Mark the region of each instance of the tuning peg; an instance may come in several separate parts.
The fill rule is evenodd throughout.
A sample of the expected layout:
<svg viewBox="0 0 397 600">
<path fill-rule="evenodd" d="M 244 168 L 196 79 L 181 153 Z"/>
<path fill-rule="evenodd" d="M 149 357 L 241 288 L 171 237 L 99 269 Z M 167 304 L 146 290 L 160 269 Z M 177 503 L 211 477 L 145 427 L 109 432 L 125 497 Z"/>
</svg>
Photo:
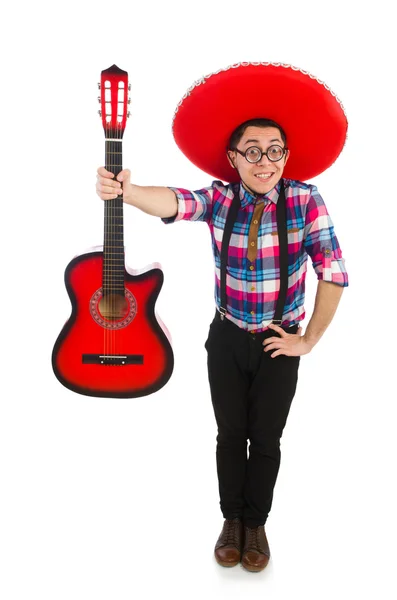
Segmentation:
<svg viewBox="0 0 397 600">
<path fill-rule="evenodd" d="M 98 97 L 98 102 L 101 103 L 101 99 L 102 98 Z"/>
<path fill-rule="evenodd" d="M 127 112 L 127 116 L 129 119 L 130 115 L 130 111 Z"/>
<path fill-rule="evenodd" d="M 129 96 L 128 100 L 128 104 L 132 103 L 131 102 L 131 98 Z"/>
<path fill-rule="evenodd" d="M 98 81 L 98 89 L 101 89 L 101 85 Z"/>
<path fill-rule="evenodd" d="M 99 110 L 98 111 L 99 116 L 102 116 L 102 112 L 103 111 Z"/>
<path fill-rule="evenodd" d="M 131 88 L 131 84 L 128 84 L 128 89 L 130 92 Z"/>
</svg>

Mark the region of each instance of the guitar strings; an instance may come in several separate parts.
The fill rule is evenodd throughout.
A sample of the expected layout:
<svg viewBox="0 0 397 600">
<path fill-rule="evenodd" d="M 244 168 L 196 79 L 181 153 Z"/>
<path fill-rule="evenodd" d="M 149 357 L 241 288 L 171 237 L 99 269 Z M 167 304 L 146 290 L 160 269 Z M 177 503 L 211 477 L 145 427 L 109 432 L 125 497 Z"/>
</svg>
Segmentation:
<svg viewBox="0 0 397 600">
<path fill-rule="evenodd" d="M 119 349 L 117 331 L 119 296 L 124 296 L 120 302 L 121 316 L 123 316 L 123 301 L 125 301 L 124 268 L 124 259 L 122 267 L 120 263 L 121 251 L 124 255 L 122 228 L 122 204 L 119 197 L 112 199 L 105 203 L 105 216 L 103 286 L 104 305 L 109 313 L 109 326 L 104 328 L 104 356 L 116 356 Z M 122 132 L 119 122 L 119 93 L 118 82 L 113 81 L 110 88 L 112 109 L 116 105 L 116 109 L 111 116 L 110 125 L 105 127 L 106 146 L 105 151 L 105 163 L 107 167 L 116 177 L 122 169 L 122 154 L 121 150 Z M 122 111 L 120 115 L 121 121 L 123 117 Z M 124 110 L 124 95 L 123 97 L 123 112 Z M 111 126 L 113 120 L 113 129 Z"/>
<path fill-rule="evenodd" d="M 117 252 L 118 248 L 116 220 L 118 197 L 113 201 L 112 228 L 112 261 L 111 261 L 113 281 L 112 305 L 113 324 L 116 325 L 118 316 L 116 313 L 117 309 L 118 279 L 118 274 L 116 265 L 117 261 Z M 118 166 L 118 160 L 116 160 L 116 153 L 118 146 L 118 142 L 112 142 L 112 164 L 116 179 L 117 176 Z M 112 330 L 112 355 L 116 355 L 116 326 Z M 118 117 L 118 83 L 115 92 L 116 99 L 115 104 L 117 111 L 115 121 L 117 127 L 118 123 L 117 121 Z M 119 130 L 117 129 L 116 139 L 118 139 Z"/>
<path fill-rule="evenodd" d="M 121 283 L 120 278 L 121 274 L 120 255 L 120 248 L 121 246 L 120 241 L 118 241 L 116 250 L 117 254 L 118 284 L 118 294 L 122 295 L 121 294 L 121 288 L 120 290 Z M 121 139 L 121 126 L 118 130 L 118 136 L 120 140 L 117 144 L 117 151 L 120 153 L 116 155 L 118 159 L 116 164 L 118 165 L 117 169 L 119 173 L 122 169 Z M 117 208 L 116 212 L 117 218 L 115 218 L 115 228 L 117 232 L 117 237 L 120 238 L 122 237 L 120 233 L 121 229 L 120 224 L 120 217 L 119 219 L 121 213 L 120 208 L 120 199 L 117 199 Z M 117 346 L 117 342 L 121 336 L 115 334 L 115 342 L 116 340 L 115 349 L 117 351 L 121 350 Z M 119 94 L 117 89 L 117 111 L 118 113 L 119 101 Z M 123 304 L 121 301 L 121 314 L 123 310 Z"/>
<path fill-rule="evenodd" d="M 124 315 L 125 289 L 124 274 L 124 250 L 123 243 L 124 239 L 123 232 L 123 199 L 121 195 L 116 201 L 115 214 L 115 228 L 118 238 L 115 250 L 116 250 L 117 264 L 118 284 L 117 297 L 121 296 L 120 302 L 121 314 L 122 318 Z M 125 103 L 125 96 L 126 90 L 117 86 L 117 123 L 119 118 L 119 101 L 119 89 L 123 89 L 125 91 L 121 95 L 123 99 L 122 104 L 122 109 L 120 112 L 120 125 L 117 130 L 117 137 L 119 141 L 115 143 L 117 146 L 116 151 L 117 160 L 113 163 L 118 165 L 117 167 L 118 173 L 122 170 L 123 166 L 122 153 L 122 123 L 124 119 Z M 121 342 L 122 336 L 116 334 L 117 329 L 115 329 L 115 353 L 117 352 L 122 353 L 118 343 L 116 342 Z M 121 256 L 123 256 L 123 261 L 121 261 Z"/>
<path fill-rule="evenodd" d="M 113 226 L 114 232 L 113 239 L 115 240 L 113 245 L 114 259 L 112 262 L 114 266 L 114 273 L 115 291 L 114 296 L 115 324 L 117 323 L 119 315 L 116 314 L 118 301 L 118 296 L 120 292 L 119 285 L 120 284 L 119 279 L 120 271 L 118 262 L 119 256 L 119 231 L 117 214 L 118 216 L 119 197 L 117 197 L 114 202 Z M 120 155 L 118 154 L 120 145 L 120 142 L 114 142 L 113 148 L 114 152 L 113 157 L 113 163 L 115 166 L 115 176 L 116 178 L 119 172 Z M 113 352 L 116 356 L 118 351 L 117 342 L 118 338 L 116 326 L 113 331 Z M 118 127 L 118 85 L 117 84 L 116 92 L 117 104 L 116 102 L 117 112 L 116 121 Z M 120 130 L 117 126 L 117 134 L 116 138 L 119 139 L 120 134 Z"/>
<path fill-rule="evenodd" d="M 103 269 L 104 276 L 103 285 L 103 301 L 104 308 L 106 305 L 106 296 L 108 296 L 108 262 L 106 254 L 107 250 L 106 243 L 108 234 L 107 229 L 109 226 L 109 205 L 107 201 L 105 204 L 105 220 L 104 243 L 104 251 L 103 258 L 104 262 Z M 107 348 L 108 334 L 106 325 L 105 321 L 104 336 L 104 349 L 103 353 L 106 357 L 107 352 Z M 105 163 L 107 169 L 109 162 L 108 158 L 109 142 L 105 141 Z M 106 138 L 108 138 L 108 129 L 106 129 Z M 105 90 L 105 102 L 106 100 L 106 88 Z M 106 319 L 105 314 L 102 318 Z M 105 119 L 107 118 L 105 115 Z"/>
</svg>

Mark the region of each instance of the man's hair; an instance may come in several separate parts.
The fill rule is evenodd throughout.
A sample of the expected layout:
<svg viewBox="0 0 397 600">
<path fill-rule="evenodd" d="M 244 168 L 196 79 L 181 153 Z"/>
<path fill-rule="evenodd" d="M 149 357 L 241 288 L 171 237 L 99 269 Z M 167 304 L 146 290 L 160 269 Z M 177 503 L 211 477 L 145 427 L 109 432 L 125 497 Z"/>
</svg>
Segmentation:
<svg viewBox="0 0 397 600">
<path fill-rule="evenodd" d="M 245 131 L 249 126 L 264 127 L 274 127 L 279 129 L 281 137 L 285 147 L 286 147 L 287 138 L 285 133 L 281 126 L 274 121 L 269 119 L 259 118 L 246 121 L 239 125 L 233 132 L 230 137 L 228 146 L 227 150 L 235 149 Z"/>
</svg>

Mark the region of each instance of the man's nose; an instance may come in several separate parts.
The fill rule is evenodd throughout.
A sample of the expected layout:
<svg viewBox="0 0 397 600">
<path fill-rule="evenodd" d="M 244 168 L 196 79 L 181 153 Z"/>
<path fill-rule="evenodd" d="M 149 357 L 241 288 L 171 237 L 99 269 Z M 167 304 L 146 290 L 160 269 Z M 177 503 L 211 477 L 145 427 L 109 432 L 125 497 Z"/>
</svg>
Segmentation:
<svg viewBox="0 0 397 600">
<path fill-rule="evenodd" d="M 260 166 L 270 166 L 273 164 L 272 161 L 270 161 L 266 154 L 263 154 L 261 158 L 256 164 Z"/>
</svg>

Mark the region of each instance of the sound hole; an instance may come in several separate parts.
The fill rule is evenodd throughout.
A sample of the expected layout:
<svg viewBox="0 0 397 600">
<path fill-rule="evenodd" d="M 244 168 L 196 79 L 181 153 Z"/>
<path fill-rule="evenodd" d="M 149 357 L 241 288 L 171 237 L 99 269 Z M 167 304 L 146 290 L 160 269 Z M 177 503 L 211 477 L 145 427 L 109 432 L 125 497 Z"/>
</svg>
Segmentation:
<svg viewBox="0 0 397 600">
<path fill-rule="evenodd" d="M 129 305 L 128 301 L 125 297 L 118 294 L 109 294 L 102 297 L 98 304 L 98 309 L 100 314 L 104 319 L 111 320 L 120 320 L 126 318 L 129 312 Z"/>
<path fill-rule="evenodd" d="M 103 296 L 103 288 L 99 288 L 92 296 L 90 300 L 90 313 L 97 324 L 106 329 L 113 330 L 119 330 L 129 325 L 135 317 L 137 313 L 137 301 L 134 295 L 127 289 L 125 289 L 125 296 L 115 293 L 116 294 L 106 293 Z"/>
</svg>

